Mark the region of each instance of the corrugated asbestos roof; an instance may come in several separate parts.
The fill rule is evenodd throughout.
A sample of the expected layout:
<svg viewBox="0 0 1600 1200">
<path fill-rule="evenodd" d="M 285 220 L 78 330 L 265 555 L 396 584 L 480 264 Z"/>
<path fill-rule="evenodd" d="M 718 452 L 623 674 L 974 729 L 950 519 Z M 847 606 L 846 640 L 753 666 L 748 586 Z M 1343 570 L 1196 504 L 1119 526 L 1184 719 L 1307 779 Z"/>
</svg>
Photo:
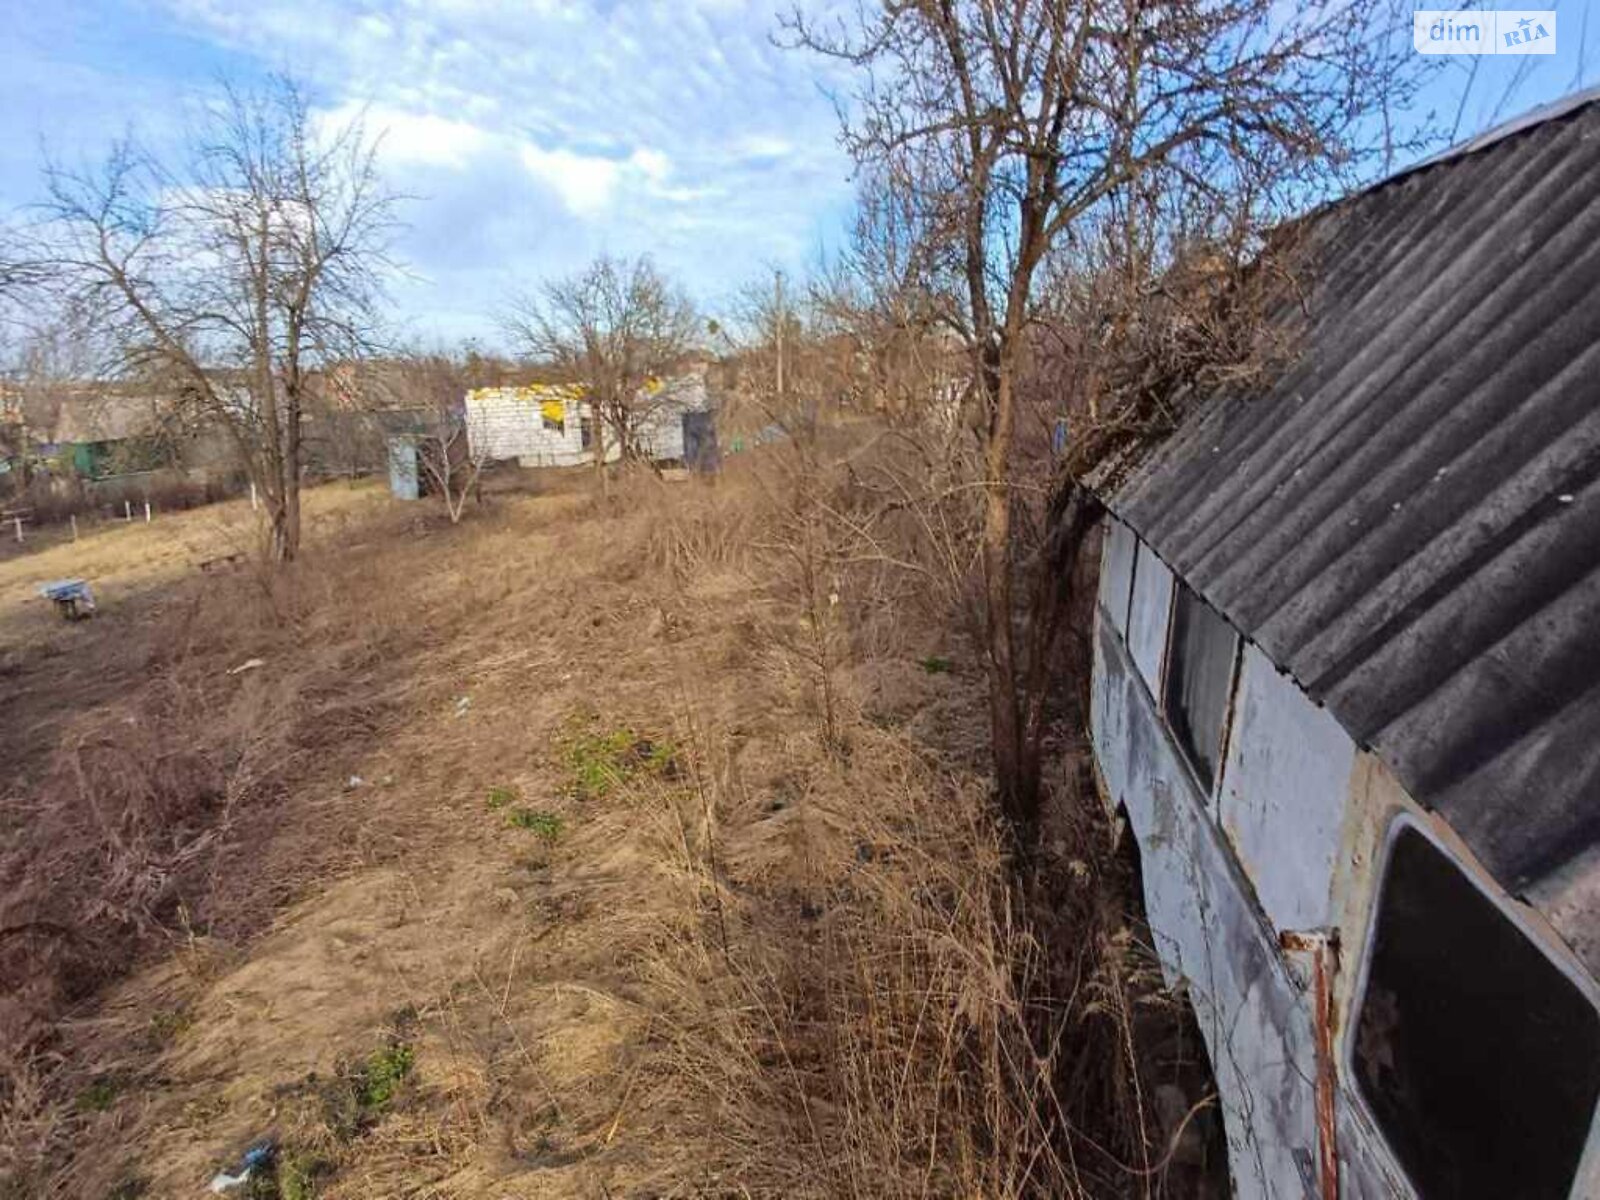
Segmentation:
<svg viewBox="0 0 1600 1200">
<path fill-rule="evenodd" d="M 1264 399 L 1219 399 L 1198 406 L 1175 434 L 1137 467 L 1110 504 L 1158 553 L 1391 767 L 1416 799 L 1441 811 L 1512 893 L 1530 893 L 1600 843 L 1600 107 L 1592 94 L 1533 125 L 1525 124 L 1356 196 L 1313 219 L 1319 264 L 1297 360 Z"/>
</svg>

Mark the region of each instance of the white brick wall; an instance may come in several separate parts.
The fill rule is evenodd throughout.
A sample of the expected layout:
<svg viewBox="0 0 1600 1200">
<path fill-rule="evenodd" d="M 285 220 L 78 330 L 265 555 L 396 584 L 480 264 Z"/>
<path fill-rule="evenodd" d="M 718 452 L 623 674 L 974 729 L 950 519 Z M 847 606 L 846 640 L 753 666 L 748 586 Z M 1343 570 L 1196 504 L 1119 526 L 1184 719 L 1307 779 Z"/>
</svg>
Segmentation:
<svg viewBox="0 0 1600 1200">
<path fill-rule="evenodd" d="M 517 459 L 527 466 L 554 466 L 577 465 L 591 459 L 582 445 L 580 419 L 587 416 L 588 405 L 566 389 L 539 387 L 478 388 L 468 393 L 466 403 L 469 434 L 475 453 L 484 452 L 494 459 Z M 546 429 L 542 413 L 542 401 L 561 398 L 565 415 L 565 430 Z"/>
<path fill-rule="evenodd" d="M 583 448 L 580 421 L 589 415 L 589 407 L 575 389 L 549 386 L 474 389 L 466 397 L 469 436 L 475 453 L 485 451 L 493 459 L 517 458 L 524 466 L 569 466 L 592 462 L 591 452 Z M 668 381 L 662 392 L 648 400 L 650 408 L 639 429 L 640 449 L 657 460 L 678 460 L 683 456 L 682 413 L 703 410 L 708 402 L 703 378 L 696 374 Z M 542 402 L 562 399 L 565 415 L 565 430 L 546 429 L 543 418 Z M 607 457 L 609 462 L 619 457 L 620 449 L 608 436 Z"/>
</svg>

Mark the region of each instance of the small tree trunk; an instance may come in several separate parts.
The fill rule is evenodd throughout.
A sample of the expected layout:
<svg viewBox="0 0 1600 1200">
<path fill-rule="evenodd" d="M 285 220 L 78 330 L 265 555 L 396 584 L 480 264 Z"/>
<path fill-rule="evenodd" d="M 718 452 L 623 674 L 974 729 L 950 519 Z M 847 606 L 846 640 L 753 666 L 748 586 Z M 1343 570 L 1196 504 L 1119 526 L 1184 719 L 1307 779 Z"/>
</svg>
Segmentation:
<svg viewBox="0 0 1600 1200">
<path fill-rule="evenodd" d="M 1013 586 L 1009 462 L 1014 430 L 1014 400 L 1011 356 L 1002 347 L 997 355 L 986 354 L 982 369 L 985 387 L 993 399 L 984 466 L 985 499 L 982 550 L 985 597 L 985 616 L 993 753 L 997 785 L 1003 810 L 1019 831 L 1023 845 L 1036 820 L 1038 796 L 1038 755 L 1028 753 L 1019 704 L 1019 683 L 1013 627 Z"/>
<path fill-rule="evenodd" d="M 279 560 L 286 562 L 297 559 L 300 544 L 301 523 L 300 518 L 300 497 L 297 479 L 290 484 L 285 504 L 285 525 L 283 541 L 283 552 Z"/>
<path fill-rule="evenodd" d="M 986 503 L 982 553 L 985 595 L 985 627 L 993 756 L 998 790 L 1005 814 L 1020 827 L 1032 826 L 1037 796 L 1037 784 L 1028 778 L 1018 703 L 1018 682 L 1012 626 L 1012 591 L 1009 556 L 1010 519 L 1009 501 L 1004 484 L 990 480 Z"/>
<path fill-rule="evenodd" d="M 444 488 L 448 515 L 451 525 L 457 525 L 464 515 L 465 507 L 469 497 L 471 480 L 454 470 L 447 457 L 444 472 Z M 450 451 L 446 448 L 446 456 Z"/>
<path fill-rule="evenodd" d="M 296 559 L 299 550 L 300 516 L 300 504 L 298 471 L 285 461 L 275 464 L 274 478 L 269 480 L 265 498 L 271 524 L 271 553 L 273 561 L 283 563 Z"/>
<path fill-rule="evenodd" d="M 287 499 L 272 499 L 269 504 L 269 510 L 271 522 L 270 540 L 270 552 L 272 560 L 279 563 L 291 560 L 294 554 L 294 548 L 291 541 L 290 524 L 287 507 Z"/>
<path fill-rule="evenodd" d="M 297 557 L 300 543 L 301 522 L 300 497 L 302 445 L 301 404 L 298 381 L 288 395 L 284 464 L 284 490 L 287 527 L 285 540 L 286 552 L 282 561 L 291 561 Z M 295 370 L 298 377 L 298 365 Z"/>
</svg>

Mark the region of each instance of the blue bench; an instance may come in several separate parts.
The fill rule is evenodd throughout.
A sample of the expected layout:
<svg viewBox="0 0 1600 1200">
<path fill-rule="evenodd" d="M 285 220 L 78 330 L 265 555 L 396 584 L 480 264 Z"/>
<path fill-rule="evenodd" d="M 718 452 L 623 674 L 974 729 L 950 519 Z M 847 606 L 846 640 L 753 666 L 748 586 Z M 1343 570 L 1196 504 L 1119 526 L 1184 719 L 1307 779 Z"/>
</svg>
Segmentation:
<svg viewBox="0 0 1600 1200">
<path fill-rule="evenodd" d="M 92 592 L 86 581 L 75 579 L 53 581 L 40 586 L 40 591 L 43 596 L 56 604 L 64 619 L 71 620 L 83 619 L 93 615 L 96 609 Z"/>
</svg>

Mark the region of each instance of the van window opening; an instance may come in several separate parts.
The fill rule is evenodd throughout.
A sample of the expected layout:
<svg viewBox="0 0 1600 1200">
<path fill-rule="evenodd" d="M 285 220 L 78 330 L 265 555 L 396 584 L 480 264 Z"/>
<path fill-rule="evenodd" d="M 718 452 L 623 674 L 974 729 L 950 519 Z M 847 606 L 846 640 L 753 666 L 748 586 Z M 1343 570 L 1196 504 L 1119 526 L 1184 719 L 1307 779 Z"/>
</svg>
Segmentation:
<svg viewBox="0 0 1600 1200">
<path fill-rule="evenodd" d="M 1600 1087 L 1600 1015 L 1584 992 L 1534 940 L 1421 831 L 1407 822 L 1394 838 L 1382 881 L 1364 990 L 1358 1001 L 1351 1055 L 1357 1087 L 1421 1200 L 1568 1200 L 1589 1137 Z"/>
<path fill-rule="evenodd" d="M 1179 582 L 1174 596 L 1170 657 L 1164 692 L 1164 704 L 1169 724 L 1190 765 L 1208 793 L 1214 788 L 1221 754 L 1239 638 L 1230 625 L 1187 586 Z"/>
</svg>

